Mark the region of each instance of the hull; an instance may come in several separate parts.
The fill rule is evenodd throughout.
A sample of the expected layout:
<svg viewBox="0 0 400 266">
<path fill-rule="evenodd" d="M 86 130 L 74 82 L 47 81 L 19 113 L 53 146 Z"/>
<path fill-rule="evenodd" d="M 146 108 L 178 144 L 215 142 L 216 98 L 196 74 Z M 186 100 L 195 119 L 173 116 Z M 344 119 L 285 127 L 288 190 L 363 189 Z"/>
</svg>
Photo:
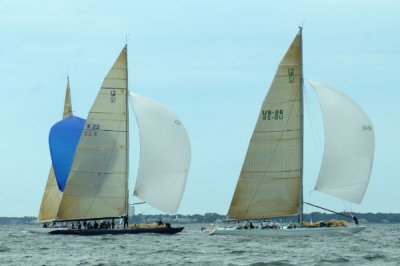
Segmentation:
<svg viewBox="0 0 400 266">
<path fill-rule="evenodd" d="M 44 234 L 48 234 L 52 231 L 57 230 L 68 230 L 68 228 L 31 228 L 27 229 L 28 232 L 35 233 Z"/>
<path fill-rule="evenodd" d="M 304 237 L 316 235 L 351 235 L 359 232 L 367 228 L 365 226 L 351 226 L 347 227 L 332 227 L 310 228 L 299 228 L 289 229 L 285 228 L 273 229 L 261 229 L 257 228 L 253 229 L 239 229 L 233 228 L 217 227 L 209 231 L 209 235 L 237 235 L 256 236 L 279 237 Z"/>
<path fill-rule="evenodd" d="M 80 230 L 76 229 L 60 228 L 45 228 L 29 229 L 30 232 L 38 233 L 42 233 L 54 235 L 80 235 L 84 236 L 101 235 L 111 235 L 134 234 L 148 233 L 161 234 L 175 234 L 181 232 L 185 227 L 175 227 L 177 228 L 171 227 L 167 228 L 166 226 L 162 228 L 146 228 L 124 229 L 84 229 Z"/>
</svg>

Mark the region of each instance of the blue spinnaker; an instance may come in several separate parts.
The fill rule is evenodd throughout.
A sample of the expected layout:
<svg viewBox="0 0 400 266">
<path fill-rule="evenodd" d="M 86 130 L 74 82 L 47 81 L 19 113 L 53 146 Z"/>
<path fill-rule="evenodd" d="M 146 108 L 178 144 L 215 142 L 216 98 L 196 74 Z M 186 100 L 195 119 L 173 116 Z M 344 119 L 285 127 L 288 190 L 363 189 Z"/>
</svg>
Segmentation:
<svg viewBox="0 0 400 266">
<path fill-rule="evenodd" d="M 63 192 L 68 178 L 79 140 L 85 124 L 86 120 L 75 116 L 71 116 L 60 121 L 53 125 L 50 130 L 49 137 L 49 142 L 52 164 L 54 171 L 57 183 L 59 190 Z"/>
</svg>

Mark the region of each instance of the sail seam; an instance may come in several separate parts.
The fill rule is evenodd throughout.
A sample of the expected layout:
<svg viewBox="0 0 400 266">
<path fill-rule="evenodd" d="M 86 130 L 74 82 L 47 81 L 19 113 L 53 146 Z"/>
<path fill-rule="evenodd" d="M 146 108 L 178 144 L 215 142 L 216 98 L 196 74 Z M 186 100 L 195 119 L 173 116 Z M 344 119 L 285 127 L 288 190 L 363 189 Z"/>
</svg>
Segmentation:
<svg viewBox="0 0 400 266">
<path fill-rule="evenodd" d="M 278 65 L 283 66 L 301 66 L 300 62 L 299 64 L 291 63 L 281 63 Z"/>
<path fill-rule="evenodd" d="M 105 80 L 125 80 L 127 79 L 121 78 L 108 78 Z M 103 88 L 103 87 L 102 86 L 102 88 Z"/>
<path fill-rule="evenodd" d="M 261 171 L 241 171 L 244 173 L 283 173 L 294 172 L 302 170 L 300 169 L 296 169 L 294 170 L 278 171 L 263 171 L 265 170 Z"/>
<path fill-rule="evenodd" d="M 126 198 L 123 196 L 102 196 L 102 199 L 107 198 L 105 199 L 110 198 L 115 199 Z M 73 186 L 78 187 L 80 186 L 74 185 L 70 185 Z M 75 194 L 70 194 L 69 197 L 72 197 L 70 196 Z M 88 197 L 89 199 L 89 196 Z"/>
<path fill-rule="evenodd" d="M 111 90 L 120 89 L 126 90 L 126 88 L 122 87 L 101 87 L 101 89 Z"/>
<path fill-rule="evenodd" d="M 93 114 L 105 114 L 116 115 L 120 115 L 119 113 L 111 112 L 105 112 L 95 111 L 90 112 Z M 118 121 L 120 120 L 109 119 L 105 119 L 103 118 L 98 120 L 111 120 Z M 123 118 L 122 120 L 124 120 Z"/>
<path fill-rule="evenodd" d="M 283 75 L 275 75 L 275 77 L 280 77 L 278 78 L 284 77 L 288 77 L 291 75 L 285 74 Z M 302 76 L 297 74 L 296 74 L 292 75 L 296 77 L 297 76 Z"/>
<path fill-rule="evenodd" d="M 256 133 L 275 133 L 288 132 L 292 132 L 301 131 L 297 129 L 289 129 L 287 130 L 278 130 L 274 131 L 270 130 L 261 130 L 253 131 Z"/>
<path fill-rule="evenodd" d="M 124 67 L 118 67 L 114 65 L 113 65 L 111 70 L 120 69 L 126 70 L 128 68 Z M 108 79 L 108 77 L 104 78 L 107 79 Z"/>
<path fill-rule="evenodd" d="M 92 172 L 94 171 L 77 171 L 71 170 L 71 173 L 90 173 L 95 174 L 99 173 L 98 171 Z M 104 174 L 125 174 L 125 172 L 101 172 Z"/>
<path fill-rule="evenodd" d="M 267 178 L 270 180 L 274 179 L 275 180 L 281 180 L 298 179 L 299 177 L 300 176 L 295 176 L 293 177 L 280 177 L 282 178 L 277 177 L 271 178 Z M 265 176 L 263 180 L 263 178 L 254 179 L 256 178 L 250 179 L 241 179 L 238 181 L 242 182 L 247 181 L 245 182 L 261 181 L 265 180 Z"/>
<path fill-rule="evenodd" d="M 125 133 L 128 131 L 124 130 L 126 131 L 116 130 L 99 130 L 97 131 L 104 132 L 116 132 Z"/>
</svg>

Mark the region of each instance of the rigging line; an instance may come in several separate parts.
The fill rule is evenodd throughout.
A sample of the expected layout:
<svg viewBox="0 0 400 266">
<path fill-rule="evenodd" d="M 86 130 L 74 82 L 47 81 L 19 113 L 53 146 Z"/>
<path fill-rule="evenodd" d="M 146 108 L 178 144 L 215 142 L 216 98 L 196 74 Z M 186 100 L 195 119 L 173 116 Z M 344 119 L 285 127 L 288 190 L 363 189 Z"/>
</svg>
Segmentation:
<svg viewBox="0 0 400 266">
<path fill-rule="evenodd" d="M 138 214 L 143 214 L 153 209 L 153 207 L 148 208 L 147 210 L 143 211 L 140 213 Z"/>
<path fill-rule="evenodd" d="M 308 116 L 308 120 L 312 134 L 315 137 L 313 138 L 314 142 L 319 142 L 317 143 L 316 144 L 317 148 L 321 147 L 318 145 L 321 143 L 316 131 L 318 131 L 318 124 L 316 120 L 316 117 L 311 114 L 315 113 L 310 109 L 314 107 L 312 105 L 312 101 L 310 98 L 311 96 L 308 90 L 304 90 L 306 98 L 306 104 Z"/>
<path fill-rule="evenodd" d="M 342 200 L 342 204 L 343 204 L 345 210 L 346 210 L 350 213 L 352 213 L 352 210 L 351 205 L 353 204 L 349 203 L 350 204 L 350 208 L 346 203 L 346 201 Z"/>
<path fill-rule="evenodd" d="M 136 202 L 138 203 L 132 203 L 128 205 L 130 206 L 139 205 L 147 203 L 145 202 Z"/>
<path fill-rule="evenodd" d="M 317 123 L 314 121 L 312 121 L 315 117 L 311 115 L 310 109 L 311 107 L 311 101 L 309 98 L 308 92 L 305 89 L 304 92 L 305 97 L 306 101 L 306 107 L 308 116 L 308 120 L 310 127 L 311 132 L 313 137 L 312 138 L 317 151 L 319 156 L 322 158 L 322 151 L 320 150 L 322 146 L 322 142 L 320 138 L 318 138 L 318 129 L 315 127 L 317 127 Z"/>
<path fill-rule="evenodd" d="M 352 216 L 339 212 L 334 211 L 320 206 L 316 205 L 306 202 L 303 203 L 317 208 L 319 208 L 333 213 L 349 218 L 353 218 Z"/>
<path fill-rule="evenodd" d="M 310 191 L 308 197 L 308 201 L 310 201 L 311 196 L 312 192 L 316 191 L 314 189 Z M 307 207 L 308 208 L 308 204 Z M 308 210 L 309 209 L 307 209 L 307 210 Z"/>
<path fill-rule="evenodd" d="M 129 33 L 127 33 L 126 36 L 125 42 L 126 40 L 126 46 L 128 43 L 128 39 Z"/>
<path fill-rule="evenodd" d="M 313 107 L 314 111 L 313 113 L 318 114 L 316 113 L 321 114 L 321 116 L 319 120 L 317 116 L 312 116 L 312 118 L 314 121 L 314 125 L 316 129 L 318 136 L 323 136 L 318 138 L 318 139 L 320 143 L 320 147 L 323 148 L 325 133 L 324 135 L 325 128 L 324 130 L 323 120 L 323 116 L 321 102 L 320 104 L 319 98 L 314 88 L 310 85 L 312 89 L 307 89 L 311 92 L 308 95 L 308 97 L 310 97 L 312 93 L 316 99 L 316 100 L 317 106 L 313 105 L 311 99 L 310 102 L 310 107 Z M 321 122 L 322 120 L 322 124 Z"/>
</svg>

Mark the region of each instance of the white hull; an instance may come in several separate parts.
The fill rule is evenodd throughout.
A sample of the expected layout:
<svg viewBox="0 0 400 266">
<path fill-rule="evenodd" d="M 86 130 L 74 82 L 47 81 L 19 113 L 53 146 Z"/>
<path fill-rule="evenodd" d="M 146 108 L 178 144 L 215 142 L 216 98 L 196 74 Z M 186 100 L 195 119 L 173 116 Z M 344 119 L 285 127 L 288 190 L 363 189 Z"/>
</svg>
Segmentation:
<svg viewBox="0 0 400 266">
<path fill-rule="evenodd" d="M 261 229 L 257 228 L 253 229 L 240 229 L 225 227 L 217 227 L 209 231 L 211 235 L 240 235 L 257 236 L 280 237 L 300 237 L 318 235 L 350 235 L 359 232 L 367 228 L 365 226 L 351 226 L 347 227 L 330 227 L 308 228 L 299 228 L 289 229 L 285 228 L 273 229 Z"/>
</svg>

